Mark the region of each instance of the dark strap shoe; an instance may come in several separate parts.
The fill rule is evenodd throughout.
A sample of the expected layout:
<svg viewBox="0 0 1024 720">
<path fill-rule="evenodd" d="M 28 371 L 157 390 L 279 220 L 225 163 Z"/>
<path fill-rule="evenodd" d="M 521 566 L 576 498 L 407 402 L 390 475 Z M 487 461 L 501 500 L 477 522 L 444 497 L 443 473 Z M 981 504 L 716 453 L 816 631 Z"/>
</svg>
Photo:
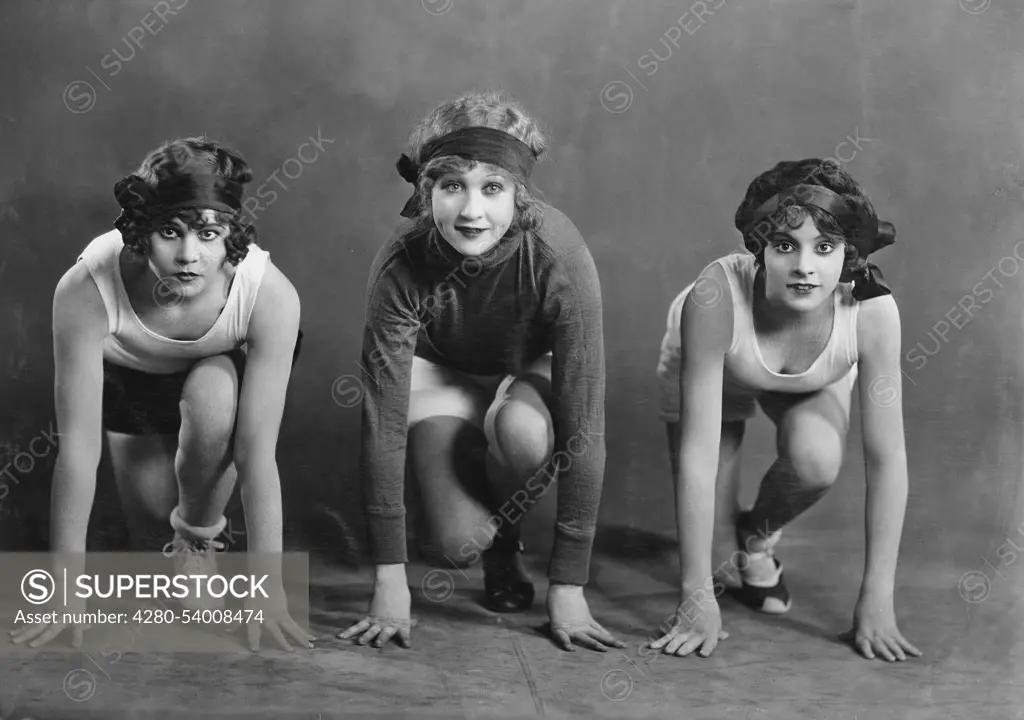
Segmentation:
<svg viewBox="0 0 1024 720">
<path fill-rule="evenodd" d="M 483 553 L 485 594 L 483 604 L 486 609 L 496 613 L 513 613 L 529 611 L 534 601 L 535 593 L 533 584 L 523 579 L 520 569 L 521 559 L 525 549 L 521 543 L 516 543 L 513 547 L 506 549 L 489 549 Z"/>
<path fill-rule="evenodd" d="M 774 548 L 781 536 L 781 531 L 777 531 L 768 536 L 756 530 L 749 522 L 750 512 L 744 512 L 738 517 L 736 531 L 738 548 L 747 556 L 744 567 L 739 568 L 743 587 L 734 593 L 738 600 L 747 607 L 762 613 L 779 615 L 787 613 L 791 609 L 792 599 L 785 583 L 782 564 L 774 555 Z M 764 575 L 759 579 L 755 580 L 749 570 L 754 562 L 764 565 L 769 561 L 773 562 L 774 570 L 770 575 Z M 747 549 L 748 538 L 758 533 L 766 541 L 763 551 L 751 554 Z"/>
</svg>

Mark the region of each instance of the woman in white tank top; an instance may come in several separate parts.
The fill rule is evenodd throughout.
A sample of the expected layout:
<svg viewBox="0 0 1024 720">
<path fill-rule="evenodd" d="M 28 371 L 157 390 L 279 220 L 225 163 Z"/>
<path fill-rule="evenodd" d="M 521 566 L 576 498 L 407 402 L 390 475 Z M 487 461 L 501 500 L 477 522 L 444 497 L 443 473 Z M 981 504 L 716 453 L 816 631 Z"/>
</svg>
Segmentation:
<svg viewBox="0 0 1024 720">
<path fill-rule="evenodd" d="M 153 530 L 179 575 L 215 575 L 217 550 L 224 549 L 225 510 L 237 482 L 245 516 L 249 552 L 279 559 L 259 568 L 271 576 L 264 586 L 270 599 L 239 617 L 248 622 L 251 649 L 258 649 L 262 629 L 287 646 L 286 635 L 306 647 L 313 639 L 291 619 L 280 580 L 282 517 L 280 481 L 275 452 L 291 367 L 298 349 L 300 306 L 296 289 L 255 243 L 257 231 L 240 217 L 244 187 L 253 177 L 243 157 L 203 137 L 174 140 L 150 152 L 137 171 L 115 184 L 115 195 L 122 209 L 114 230 L 93 240 L 56 286 L 53 311 L 56 421 L 61 441 L 52 484 L 51 552 L 80 572 L 84 554 L 105 430 L 116 482 L 136 549 Z M 19 628 L 13 640 L 37 646 L 55 638 L 65 627 L 64 623 Z M 179 601 L 186 612 L 221 609 L 224 600 L 195 589 Z M 83 627 L 75 625 L 73 643 L 80 644 Z"/>
<path fill-rule="evenodd" d="M 879 220 L 871 203 L 855 180 L 833 162 L 810 159 L 780 163 L 752 181 L 734 219 L 749 254 L 731 254 L 712 263 L 672 303 L 658 369 L 676 495 L 683 597 L 671 622 L 662 627 L 650 647 L 674 655 L 711 654 L 724 635 L 716 597 L 731 584 L 741 602 L 761 612 L 781 614 L 792 604 L 774 551 L 783 527 L 820 500 L 840 473 L 847 433 L 852 390 L 858 376 L 867 483 L 868 558 L 849 640 L 863 656 L 899 660 L 920 653 L 898 631 L 894 609 L 895 568 L 907 497 L 907 474 L 899 371 L 900 323 L 897 307 L 878 270 L 865 257 L 895 241 L 895 227 Z M 779 456 L 764 478 L 752 510 L 739 509 L 739 455 L 746 422 L 755 412 L 759 404 L 777 428 Z M 722 554 L 715 525 L 735 530 L 735 549 Z M 712 571 L 712 549 L 727 558 Z"/>
</svg>

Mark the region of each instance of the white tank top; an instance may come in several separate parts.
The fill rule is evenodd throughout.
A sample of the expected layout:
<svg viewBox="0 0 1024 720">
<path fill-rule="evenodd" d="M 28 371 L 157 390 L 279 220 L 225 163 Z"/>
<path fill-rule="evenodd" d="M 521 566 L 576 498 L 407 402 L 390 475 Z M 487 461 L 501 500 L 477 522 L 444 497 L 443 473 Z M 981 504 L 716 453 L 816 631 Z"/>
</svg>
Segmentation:
<svg viewBox="0 0 1024 720">
<path fill-rule="evenodd" d="M 107 313 L 109 335 L 104 339 L 103 358 L 113 364 L 153 374 L 168 374 L 186 370 L 198 360 L 231 351 L 245 344 L 251 314 L 270 254 L 256 245 L 250 244 L 246 257 L 237 265 L 226 304 L 213 326 L 203 337 L 196 340 L 175 340 L 157 334 L 144 325 L 132 307 L 123 282 L 119 261 L 124 244 L 119 232 L 114 230 L 92 240 L 77 259 L 85 263 L 100 293 Z"/>
<path fill-rule="evenodd" d="M 777 373 L 766 367 L 758 346 L 754 329 L 752 307 L 756 267 L 753 254 L 733 253 L 714 261 L 724 272 L 728 281 L 733 303 L 733 330 L 731 344 L 724 361 L 723 393 L 745 395 L 765 391 L 800 393 L 817 391 L 845 377 L 857 361 L 857 321 L 859 302 L 852 297 L 853 283 L 839 283 L 833 295 L 834 311 L 833 329 L 825 348 L 806 371 L 795 374 Z M 695 283 L 691 283 L 675 299 L 669 311 L 668 330 L 663 344 L 661 364 L 667 367 L 672 359 L 678 364 L 679 344 L 679 327 L 683 303 Z"/>
</svg>

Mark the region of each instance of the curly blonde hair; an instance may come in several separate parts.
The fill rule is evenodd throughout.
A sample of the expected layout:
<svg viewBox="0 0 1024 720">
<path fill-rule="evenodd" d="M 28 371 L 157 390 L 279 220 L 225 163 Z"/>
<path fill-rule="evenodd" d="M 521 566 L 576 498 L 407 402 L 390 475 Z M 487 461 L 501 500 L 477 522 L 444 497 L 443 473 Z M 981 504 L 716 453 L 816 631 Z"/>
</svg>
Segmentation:
<svg viewBox="0 0 1024 720">
<path fill-rule="evenodd" d="M 469 92 L 454 100 L 439 105 L 420 121 L 411 134 L 405 153 L 417 165 L 423 162 L 422 151 L 432 140 L 468 127 L 487 127 L 503 131 L 521 141 L 531 149 L 538 161 L 548 148 L 548 141 L 538 124 L 518 102 L 495 91 Z M 420 172 L 416 187 L 418 201 L 416 222 L 423 230 L 434 227 L 430 198 L 432 190 L 438 178 L 445 174 L 467 172 L 475 166 L 476 162 L 453 156 L 439 156 L 427 162 Z M 516 181 L 515 196 L 515 214 L 508 232 L 531 231 L 539 228 L 543 220 L 541 201 L 534 196 L 534 190 Z"/>
</svg>

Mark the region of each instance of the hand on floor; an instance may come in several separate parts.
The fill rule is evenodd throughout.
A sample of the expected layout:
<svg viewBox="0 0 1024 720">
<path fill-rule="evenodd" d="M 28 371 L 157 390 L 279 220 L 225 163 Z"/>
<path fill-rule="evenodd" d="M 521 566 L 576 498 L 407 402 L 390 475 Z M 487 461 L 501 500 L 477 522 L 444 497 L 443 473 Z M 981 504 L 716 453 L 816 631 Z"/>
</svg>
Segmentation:
<svg viewBox="0 0 1024 720">
<path fill-rule="evenodd" d="M 664 654 L 686 656 L 698 648 L 700 657 L 708 657 L 713 653 L 720 641 L 728 638 L 730 634 L 722 630 L 722 623 L 719 606 L 714 596 L 698 591 L 701 595 L 701 600 L 697 600 L 697 593 L 686 594 L 668 623 L 670 630 L 650 645 L 653 650 L 663 649 Z M 663 625 L 658 631 L 666 632 Z"/>
<path fill-rule="evenodd" d="M 358 636 L 357 644 L 364 645 L 372 642 L 373 646 L 379 648 L 396 636 L 400 645 L 405 648 L 411 647 L 411 628 L 413 624 L 411 617 L 411 594 L 406 584 L 397 584 L 389 586 L 376 586 L 367 616 L 362 620 L 338 635 L 339 639 L 348 639 Z"/>
<path fill-rule="evenodd" d="M 599 652 L 606 652 L 608 647 L 622 648 L 626 645 L 615 638 L 605 629 L 593 619 L 583 593 L 582 586 L 553 584 L 549 588 L 546 605 L 550 620 L 552 633 L 557 643 L 566 651 L 574 652 L 573 642 Z"/>
<path fill-rule="evenodd" d="M 41 624 L 31 624 L 24 627 L 16 628 L 8 631 L 12 641 L 16 644 L 28 643 L 29 647 L 36 648 L 47 644 L 56 638 L 67 627 L 72 627 L 72 647 L 76 649 L 82 647 L 83 637 L 83 632 L 91 628 L 92 624 L 80 625 L 69 625 L 61 622 Z"/>
<path fill-rule="evenodd" d="M 75 624 L 60 622 L 50 623 L 32 623 L 10 630 L 9 635 L 15 644 L 27 643 L 30 648 L 37 648 L 47 644 L 54 640 L 68 627 L 72 628 L 71 641 L 71 646 L 76 649 L 82 647 L 84 631 L 93 627 L 91 623 L 85 624 Z M 86 601 L 76 596 L 72 596 L 68 606 L 62 606 L 54 601 L 46 606 L 45 613 L 54 618 L 62 618 L 66 614 L 84 614 L 86 610 Z M 37 609 L 43 612 L 43 607 Z"/>
<path fill-rule="evenodd" d="M 269 600 L 246 600 L 245 605 L 246 610 L 252 610 L 255 618 L 260 616 L 261 620 L 253 619 L 246 624 L 250 651 L 259 653 L 261 636 L 265 632 L 275 639 L 281 648 L 290 653 L 294 649 L 285 636 L 289 636 L 301 647 L 312 648 L 315 637 L 300 627 L 289 614 L 283 587 L 271 588 Z M 256 617 L 257 612 L 262 614 Z"/>
<path fill-rule="evenodd" d="M 923 653 L 904 639 L 897 626 L 892 599 L 878 601 L 866 596 L 858 600 L 854 615 L 854 628 L 839 636 L 841 640 L 849 643 L 867 659 L 874 659 L 876 654 L 890 662 L 905 661 L 907 654 L 920 657 Z"/>
</svg>

